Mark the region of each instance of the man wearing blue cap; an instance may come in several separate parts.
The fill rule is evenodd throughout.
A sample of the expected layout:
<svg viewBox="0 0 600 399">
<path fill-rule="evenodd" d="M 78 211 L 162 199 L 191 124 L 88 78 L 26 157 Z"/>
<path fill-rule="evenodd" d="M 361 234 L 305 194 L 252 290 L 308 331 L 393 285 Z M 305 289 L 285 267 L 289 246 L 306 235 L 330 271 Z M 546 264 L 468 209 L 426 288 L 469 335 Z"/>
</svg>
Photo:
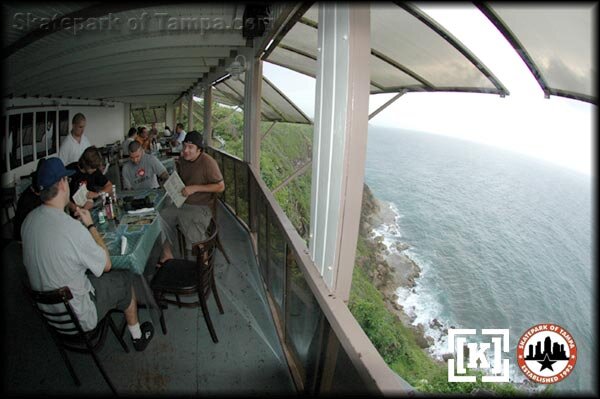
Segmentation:
<svg viewBox="0 0 600 399">
<path fill-rule="evenodd" d="M 40 167 L 37 174 L 37 179 L 42 205 L 31 211 L 24 221 L 21 230 L 23 245 L 23 259 L 32 289 L 40 291 L 52 290 L 65 286 L 69 287 L 73 295 L 70 302 L 84 330 L 91 330 L 111 309 L 118 309 L 124 312 L 135 350 L 143 351 L 153 336 L 153 325 L 148 321 L 140 326 L 137 313 L 137 304 L 131 281 L 131 272 L 122 270 L 111 271 L 111 262 L 107 247 L 95 227 L 89 211 L 78 207 L 74 214 L 79 220 L 75 220 L 64 212 L 70 197 L 69 180 L 74 171 L 66 169 L 60 158 L 48 158 Z"/>
</svg>

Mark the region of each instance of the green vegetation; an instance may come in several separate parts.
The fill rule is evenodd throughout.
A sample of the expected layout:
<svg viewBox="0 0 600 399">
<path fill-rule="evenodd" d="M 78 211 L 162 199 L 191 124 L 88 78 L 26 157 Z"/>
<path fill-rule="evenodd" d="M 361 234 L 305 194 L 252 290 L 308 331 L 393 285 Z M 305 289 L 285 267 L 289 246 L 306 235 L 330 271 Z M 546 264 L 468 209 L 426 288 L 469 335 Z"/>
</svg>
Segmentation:
<svg viewBox="0 0 600 399">
<path fill-rule="evenodd" d="M 514 396 L 521 393 L 511 384 L 475 383 L 448 383 L 447 378 L 447 367 L 445 363 L 433 360 L 419 345 L 414 330 L 403 325 L 396 315 L 388 310 L 382 294 L 373 283 L 374 268 L 381 262 L 378 258 L 381 245 L 368 238 L 370 230 L 369 219 L 377 207 L 369 189 L 365 186 L 361 219 L 361 231 L 358 242 L 349 308 L 382 357 L 393 370 L 419 391 L 430 393 L 488 393 Z M 310 160 L 312 153 L 312 127 L 278 122 L 261 141 L 261 172 L 263 180 L 270 189 L 274 190 L 286 179 Z M 307 241 L 310 211 L 311 167 L 276 193 L 275 197 L 302 237 Z M 243 112 L 216 105 L 213 108 L 213 136 L 223 140 L 222 150 L 242 159 L 243 147 L 242 140 Z M 260 127 L 264 135 L 271 127 L 272 122 L 263 122 Z M 212 145 L 219 147 L 216 139 Z M 201 131 L 202 127 L 198 124 L 196 129 Z"/>
</svg>

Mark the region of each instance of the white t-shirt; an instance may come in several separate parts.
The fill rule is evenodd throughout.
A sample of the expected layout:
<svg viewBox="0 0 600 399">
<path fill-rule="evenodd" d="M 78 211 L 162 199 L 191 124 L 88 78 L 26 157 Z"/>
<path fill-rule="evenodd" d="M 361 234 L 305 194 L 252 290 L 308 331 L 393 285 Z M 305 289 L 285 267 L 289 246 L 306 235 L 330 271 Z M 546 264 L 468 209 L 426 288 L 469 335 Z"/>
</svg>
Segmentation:
<svg viewBox="0 0 600 399">
<path fill-rule="evenodd" d="M 23 251 L 23 261 L 28 274 L 32 289 L 40 291 L 54 290 L 65 286 L 69 287 L 73 295 L 70 303 L 78 317 L 83 329 L 87 331 L 93 329 L 97 324 L 97 313 L 95 305 L 92 301 L 89 293 L 95 291 L 85 272 L 89 269 L 96 277 L 102 275 L 107 259 L 106 251 L 96 243 L 91 234 L 79 221 L 71 217 L 63 211 L 43 204 L 31 211 L 25 219 L 21 228 Z"/>
<path fill-rule="evenodd" d="M 62 160 L 65 165 L 78 161 L 85 149 L 91 146 L 91 144 L 84 133 L 81 138 L 79 144 L 70 132 L 64 139 L 60 147 L 59 152 L 59 156 Z"/>
<path fill-rule="evenodd" d="M 177 145 L 173 147 L 172 146 L 172 151 L 175 152 L 181 152 L 183 148 L 183 141 L 185 138 L 187 133 L 183 130 L 177 135 Z"/>
</svg>

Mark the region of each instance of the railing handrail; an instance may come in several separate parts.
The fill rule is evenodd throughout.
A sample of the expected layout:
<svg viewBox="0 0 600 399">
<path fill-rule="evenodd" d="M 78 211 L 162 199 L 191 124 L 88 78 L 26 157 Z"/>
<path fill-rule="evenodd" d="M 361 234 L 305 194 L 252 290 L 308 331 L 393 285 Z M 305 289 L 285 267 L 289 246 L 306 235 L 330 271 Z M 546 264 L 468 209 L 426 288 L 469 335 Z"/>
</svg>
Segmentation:
<svg viewBox="0 0 600 399">
<path fill-rule="evenodd" d="M 374 388 L 384 394 L 388 395 L 409 394 L 414 393 L 414 388 L 403 379 L 388 366 L 342 299 L 332 294 L 309 255 L 308 247 L 258 173 L 245 162 L 222 151 L 209 147 L 214 151 L 237 162 L 244 164 L 250 172 L 264 196 L 274 215 L 277 222 L 297 260 L 297 264 L 330 325 L 348 356 L 365 382 L 371 382 Z"/>
</svg>

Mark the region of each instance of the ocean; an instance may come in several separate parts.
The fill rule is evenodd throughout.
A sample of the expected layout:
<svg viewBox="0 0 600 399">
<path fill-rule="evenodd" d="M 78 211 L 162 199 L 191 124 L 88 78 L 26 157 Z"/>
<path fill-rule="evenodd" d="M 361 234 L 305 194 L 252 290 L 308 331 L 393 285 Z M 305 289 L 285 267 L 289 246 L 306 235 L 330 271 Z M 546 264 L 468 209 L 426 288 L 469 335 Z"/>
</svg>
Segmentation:
<svg viewBox="0 0 600 399">
<path fill-rule="evenodd" d="M 587 393 L 595 387 L 597 350 L 594 313 L 596 273 L 593 269 L 592 233 L 594 233 L 591 177 L 533 158 L 480 144 L 434 134 L 369 126 L 365 180 L 377 198 L 389 204 L 396 214 L 396 223 L 376 229 L 388 246 L 400 241 L 411 246 L 405 253 L 419 265 L 422 271 L 414 289 L 398 288 L 399 302 L 408 314 L 416 318 L 413 324 L 422 323 L 435 341 L 429 352 L 438 357 L 447 352 L 447 337 L 430 324 L 435 318 L 445 328 L 509 328 L 511 381 L 525 381 L 525 375 L 517 368 L 516 351 L 518 339 L 529 328 L 540 323 L 556 323 L 571 332 L 577 346 L 578 360 L 572 373 L 554 387 L 557 392 Z"/>
</svg>

